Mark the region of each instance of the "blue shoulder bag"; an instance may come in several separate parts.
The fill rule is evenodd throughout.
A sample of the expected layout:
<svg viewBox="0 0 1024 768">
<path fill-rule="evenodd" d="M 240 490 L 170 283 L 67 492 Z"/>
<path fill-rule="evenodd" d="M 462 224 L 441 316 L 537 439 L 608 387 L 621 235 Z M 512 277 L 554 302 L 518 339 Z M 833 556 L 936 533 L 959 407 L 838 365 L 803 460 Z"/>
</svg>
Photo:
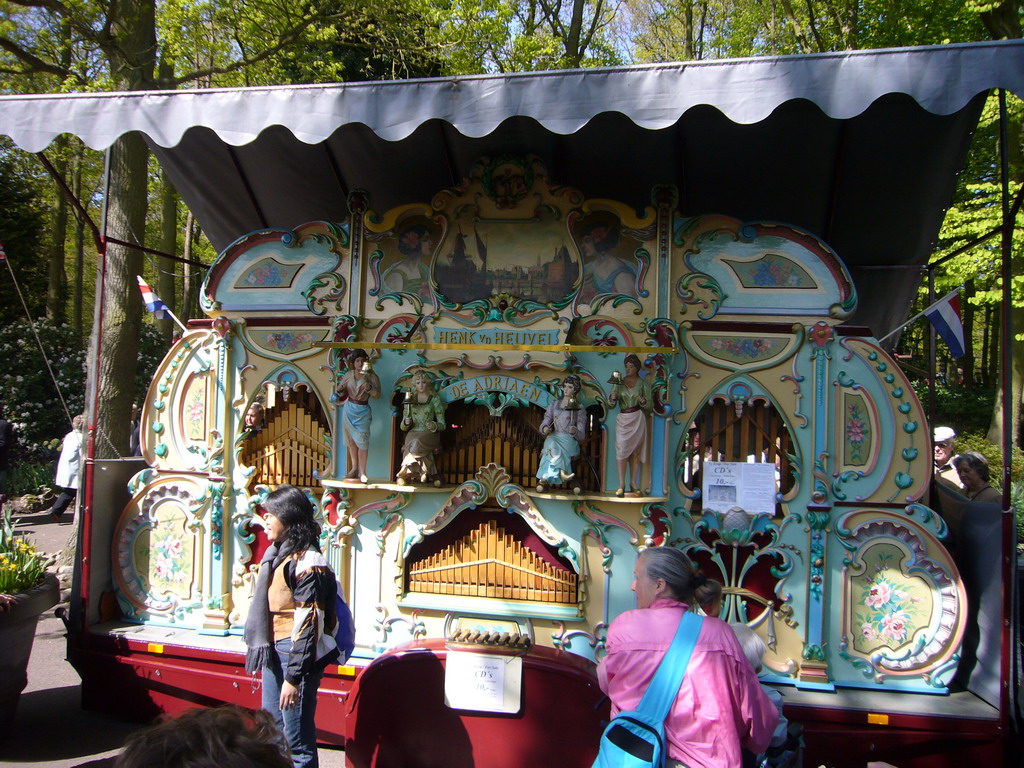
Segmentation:
<svg viewBox="0 0 1024 768">
<path fill-rule="evenodd" d="M 664 735 L 664 723 L 678 693 L 702 626 L 703 618 L 688 610 L 684 613 L 674 638 L 636 710 L 621 712 L 609 722 L 602 735 L 598 754 L 592 768 L 663 768 L 667 755 Z"/>
</svg>

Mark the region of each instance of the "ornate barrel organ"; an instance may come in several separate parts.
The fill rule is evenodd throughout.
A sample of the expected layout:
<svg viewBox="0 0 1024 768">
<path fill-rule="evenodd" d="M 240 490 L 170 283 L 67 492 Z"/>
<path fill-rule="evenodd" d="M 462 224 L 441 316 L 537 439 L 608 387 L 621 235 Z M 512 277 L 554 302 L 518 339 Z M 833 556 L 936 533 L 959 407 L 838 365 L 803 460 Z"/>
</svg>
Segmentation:
<svg viewBox="0 0 1024 768">
<path fill-rule="evenodd" d="M 269 488 L 287 482 L 309 490 L 323 518 L 324 545 L 350 597 L 358 629 L 358 657 L 367 660 L 407 640 L 479 632 L 483 636 L 515 635 L 591 658 L 601 657 L 607 623 L 634 604 L 629 582 L 639 548 L 680 546 L 725 587 L 723 618 L 750 623 L 767 640 L 772 680 L 812 688 L 841 686 L 944 692 L 955 671 L 966 613 L 963 585 L 944 542 L 945 523 L 920 502 L 930 481 L 930 446 L 924 416 L 905 375 L 865 330 L 842 325 L 856 304 L 854 286 L 838 255 L 813 234 L 785 225 L 679 215 L 672 189 L 652 189 L 652 204 L 641 212 L 552 183 L 538 158 L 483 158 L 464 184 L 379 214 L 359 191 L 351 193 L 349 220 L 251 233 L 223 251 L 207 277 L 202 298 L 210 321 L 195 323 L 168 355 L 149 391 L 142 424 L 148 469 L 132 480 L 133 499 L 118 521 L 115 568 L 121 612 L 133 621 L 239 635 L 264 539 L 255 510 Z M 344 379 L 357 349 L 365 353 L 381 394 L 368 399 L 367 482 L 348 479 L 355 457 L 346 436 Z M 554 481 L 537 482 L 549 443 L 541 428 L 554 403 L 577 412 L 576 454 Z M 616 457 L 628 424 L 644 436 L 639 478 Z M 646 395 L 625 405 L 622 376 L 629 353 L 638 356 Z M 724 469 L 768 489 L 753 508 L 742 484 L 709 484 L 708 475 Z M 242 418 L 254 401 L 264 406 L 264 424 L 247 428 Z M 434 396 L 445 417 L 413 423 Z M 578 377 L 578 393 L 564 394 L 570 377 Z"/>
</svg>

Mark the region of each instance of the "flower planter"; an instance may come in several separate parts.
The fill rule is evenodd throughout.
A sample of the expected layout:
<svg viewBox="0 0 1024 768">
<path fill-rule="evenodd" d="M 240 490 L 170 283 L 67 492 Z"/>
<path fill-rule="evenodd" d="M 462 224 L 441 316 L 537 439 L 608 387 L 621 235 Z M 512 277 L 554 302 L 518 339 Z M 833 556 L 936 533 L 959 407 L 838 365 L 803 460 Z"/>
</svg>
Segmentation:
<svg viewBox="0 0 1024 768">
<path fill-rule="evenodd" d="M 14 606 L 0 614 L 0 714 L 0 742 L 6 737 L 13 723 L 19 697 L 27 682 L 27 668 L 39 616 L 58 602 L 60 590 L 57 576 L 47 573 L 41 583 L 19 595 Z"/>
</svg>

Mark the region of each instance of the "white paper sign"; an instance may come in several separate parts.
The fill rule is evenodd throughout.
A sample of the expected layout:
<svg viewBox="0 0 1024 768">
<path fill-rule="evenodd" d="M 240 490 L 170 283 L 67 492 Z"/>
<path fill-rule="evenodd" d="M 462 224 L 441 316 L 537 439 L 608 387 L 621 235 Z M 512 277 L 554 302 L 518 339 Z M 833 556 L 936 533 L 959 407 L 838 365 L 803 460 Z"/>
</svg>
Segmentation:
<svg viewBox="0 0 1024 768">
<path fill-rule="evenodd" d="M 750 515 L 763 514 L 774 515 L 776 506 L 775 498 L 777 486 L 776 469 L 773 463 L 712 462 L 707 460 L 703 465 L 702 480 L 702 510 L 724 513 L 735 507 L 741 508 Z"/>
<path fill-rule="evenodd" d="M 454 709 L 516 714 L 520 709 L 522 674 L 522 657 L 514 656 L 456 651 L 448 651 L 446 659 L 445 682 L 445 704 Z"/>
</svg>

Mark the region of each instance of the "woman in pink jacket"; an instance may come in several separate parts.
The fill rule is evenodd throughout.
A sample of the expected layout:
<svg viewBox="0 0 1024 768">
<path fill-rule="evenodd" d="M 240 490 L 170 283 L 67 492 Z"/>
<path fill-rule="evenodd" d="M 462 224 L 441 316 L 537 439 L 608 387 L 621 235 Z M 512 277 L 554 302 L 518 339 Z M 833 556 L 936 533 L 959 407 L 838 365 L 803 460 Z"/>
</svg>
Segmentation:
<svg viewBox="0 0 1024 768">
<path fill-rule="evenodd" d="M 665 722 L 669 768 L 735 768 L 742 764 L 741 748 L 760 754 L 768 745 L 778 718 L 776 707 L 764 694 L 729 625 L 715 617 L 705 618 L 681 688 Z M 598 668 L 599 685 L 611 698 L 613 717 L 618 711 L 636 709 L 677 629 L 683 613 L 693 607 L 696 592 L 708 582 L 683 552 L 670 546 L 646 549 L 638 557 L 632 589 L 636 595 L 637 609 L 623 613 L 611 623 L 606 642 L 607 653 Z"/>
</svg>

